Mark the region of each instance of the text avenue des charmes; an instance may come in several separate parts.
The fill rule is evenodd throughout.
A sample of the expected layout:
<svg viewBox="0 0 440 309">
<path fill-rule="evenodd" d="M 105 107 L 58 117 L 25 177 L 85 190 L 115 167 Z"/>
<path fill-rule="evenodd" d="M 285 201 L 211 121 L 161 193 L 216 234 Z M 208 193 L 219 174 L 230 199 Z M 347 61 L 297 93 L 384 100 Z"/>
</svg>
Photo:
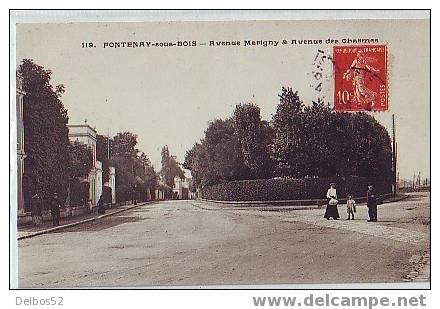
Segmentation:
<svg viewBox="0 0 440 309">
<path fill-rule="evenodd" d="M 106 49 L 125 48 L 138 48 L 161 47 L 186 47 L 207 46 L 211 47 L 234 46 L 238 46 L 251 47 L 255 46 L 268 47 L 275 47 L 288 44 L 293 45 L 311 45 L 334 44 L 364 44 L 379 43 L 379 39 L 375 38 L 346 38 L 342 39 L 328 39 L 324 40 L 320 39 L 303 39 L 281 40 L 264 40 L 222 41 L 212 40 L 205 42 L 199 42 L 194 40 L 190 41 L 161 42 L 143 41 L 104 41 L 102 47 Z M 93 42 L 82 42 L 82 48 L 88 48 L 97 47 Z"/>
</svg>

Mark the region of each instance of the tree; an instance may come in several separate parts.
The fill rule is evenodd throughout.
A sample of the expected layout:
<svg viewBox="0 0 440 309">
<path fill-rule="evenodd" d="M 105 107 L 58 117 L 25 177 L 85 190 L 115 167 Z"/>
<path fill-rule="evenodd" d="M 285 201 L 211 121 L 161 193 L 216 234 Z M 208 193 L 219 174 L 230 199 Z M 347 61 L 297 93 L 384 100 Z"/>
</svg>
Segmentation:
<svg viewBox="0 0 440 309">
<path fill-rule="evenodd" d="M 176 159 L 176 157 L 171 155 L 167 145 L 166 145 L 162 148 L 161 155 L 161 161 L 162 165 L 161 174 L 164 178 L 165 182 L 169 187 L 173 187 L 174 183 L 174 178 L 177 176 L 183 179 L 185 177 L 184 173 Z"/>
<path fill-rule="evenodd" d="M 137 144 L 137 135 L 130 132 L 122 132 L 113 137 L 112 157 L 109 163 L 116 168 L 116 194 L 118 201 L 125 201 L 131 199 L 132 197 L 134 185 L 136 184 L 136 170 L 135 168 L 138 151 L 135 147 Z"/>
<path fill-rule="evenodd" d="M 23 78 L 23 90 L 25 91 L 23 116 L 25 137 L 25 151 L 27 155 L 25 162 L 25 176 L 27 180 L 26 196 L 31 196 L 37 193 L 44 199 L 49 199 L 56 192 L 62 201 L 67 198 L 67 192 L 69 176 L 69 144 L 67 123 L 68 119 L 67 112 L 61 101 L 61 96 L 64 92 L 64 85 L 59 85 L 54 89 L 51 83 L 51 76 L 52 72 L 28 59 L 24 59 L 19 68 Z M 43 203 L 44 207 L 48 208 L 49 203 Z"/>
<path fill-rule="evenodd" d="M 292 88 L 288 88 L 282 87 L 282 92 L 279 96 L 280 100 L 276 113 L 273 117 L 274 139 L 272 155 L 277 164 L 277 171 L 280 176 L 300 177 L 304 168 L 304 163 L 307 156 L 304 145 L 305 140 L 304 133 L 304 111 L 303 113 L 304 104 L 300 99 L 297 92 L 293 92 Z"/>
<path fill-rule="evenodd" d="M 93 159 L 92 150 L 86 145 L 78 141 L 74 141 L 69 144 L 69 154 L 70 158 L 68 167 L 69 179 L 70 205 L 77 206 L 85 205 L 88 198 L 88 190 L 89 186 L 88 182 L 83 181 L 89 174 L 93 166 Z"/>
<path fill-rule="evenodd" d="M 291 89 L 283 87 L 279 96 L 280 102 L 270 124 L 261 120 L 259 108 L 252 103 L 236 105 L 233 118 L 224 120 L 218 119 L 210 122 L 203 139 L 186 152 L 184 167 L 191 170 L 195 186 L 206 186 L 234 180 L 265 178 L 276 176 L 297 178 L 316 177 L 363 176 L 375 183 L 391 184 L 391 141 L 386 129 L 371 116 L 365 113 L 337 113 L 321 101 L 315 102 L 308 106 L 304 105 L 298 94 Z"/>
<path fill-rule="evenodd" d="M 273 161 L 271 160 L 269 151 L 272 142 L 272 138 L 270 133 L 271 129 L 268 123 L 261 120 L 260 111 L 259 107 L 251 103 L 237 105 L 234 111 L 233 122 L 235 135 L 236 135 L 241 146 L 244 163 L 249 169 L 252 175 L 252 178 L 268 178 L 272 175 Z"/>
<path fill-rule="evenodd" d="M 70 142 L 68 149 L 69 149 L 69 160 L 68 171 L 70 178 L 82 178 L 87 177 L 93 166 L 93 157 L 91 149 L 86 145 L 78 141 Z"/>
<path fill-rule="evenodd" d="M 118 156 L 133 157 L 138 151 L 135 147 L 137 144 L 137 135 L 130 132 L 124 132 L 122 133 L 118 133 L 113 139 L 112 155 L 114 156 Z"/>
<path fill-rule="evenodd" d="M 187 152 L 184 166 L 191 170 L 195 186 L 201 186 L 210 185 L 233 180 L 251 179 L 251 174 L 249 168 L 244 164 L 244 160 L 240 143 L 234 132 L 233 121 L 230 117 L 229 119 L 225 120 L 218 119 L 211 122 L 205 132 L 205 136 L 200 142 L 195 144 L 192 149 Z"/>
</svg>

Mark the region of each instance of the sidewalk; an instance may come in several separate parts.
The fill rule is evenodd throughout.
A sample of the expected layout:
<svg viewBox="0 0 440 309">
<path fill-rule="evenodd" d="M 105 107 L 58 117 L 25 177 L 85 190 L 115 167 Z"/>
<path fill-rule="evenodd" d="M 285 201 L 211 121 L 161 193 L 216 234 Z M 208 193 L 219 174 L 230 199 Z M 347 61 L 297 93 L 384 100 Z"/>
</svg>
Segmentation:
<svg viewBox="0 0 440 309">
<path fill-rule="evenodd" d="M 19 240 L 32 237 L 39 235 L 48 233 L 52 232 L 66 228 L 89 222 L 102 218 L 125 211 L 134 208 L 154 202 L 155 201 L 145 202 L 139 203 L 135 205 L 131 204 L 126 205 L 122 205 L 115 208 L 107 209 L 105 214 L 100 215 L 95 212 L 90 214 L 85 214 L 77 216 L 72 217 L 68 217 L 60 219 L 60 226 L 53 227 L 51 220 L 45 221 L 39 226 L 27 225 L 18 227 L 17 235 L 17 239 Z"/>
</svg>

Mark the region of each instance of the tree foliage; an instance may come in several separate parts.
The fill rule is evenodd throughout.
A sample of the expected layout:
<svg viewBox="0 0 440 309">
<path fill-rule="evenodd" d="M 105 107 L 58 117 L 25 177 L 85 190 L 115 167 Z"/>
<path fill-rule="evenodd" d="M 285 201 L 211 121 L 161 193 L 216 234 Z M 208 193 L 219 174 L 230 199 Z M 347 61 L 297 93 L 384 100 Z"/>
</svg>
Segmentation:
<svg viewBox="0 0 440 309">
<path fill-rule="evenodd" d="M 279 103 L 270 123 L 261 120 L 260 109 L 252 103 L 236 105 L 233 118 L 222 120 L 218 119 L 210 122 L 203 139 L 186 152 L 184 167 L 190 169 L 196 186 L 206 186 L 236 180 L 246 180 L 276 177 L 303 178 L 357 176 L 391 181 L 391 142 L 387 130 L 371 116 L 365 113 L 334 113 L 328 105 L 318 101 L 306 106 L 295 91 L 291 88 L 282 87 L 279 97 Z"/>
<path fill-rule="evenodd" d="M 124 133 L 119 133 L 113 138 L 112 147 L 112 156 L 109 164 L 116 167 L 116 193 L 118 201 L 131 199 L 133 194 L 137 194 L 140 199 L 142 200 L 146 199 L 149 193 L 149 190 L 155 189 L 157 185 L 157 174 L 154 170 L 149 159 L 145 153 L 141 152 L 136 148 L 137 142 L 137 135 L 130 132 L 122 132 Z M 136 189 L 137 193 L 132 191 Z"/>
<path fill-rule="evenodd" d="M 236 106 L 233 117 L 234 132 L 237 137 L 241 147 L 244 163 L 251 173 L 252 178 L 256 179 L 261 178 L 269 178 L 272 174 L 273 162 L 270 157 L 270 147 L 272 140 L 271 129 L 267 122 L 261 121 L 260 111 L 259 107 L 251 103 L 241 104 Z"/>
<path fill-rule="evenodd" d="M 69 144 L 67 123 L 68 119 L 67 112 L 61 101 L 61 96 L 64 91 L 64 85 L 56 85 L 55 91 L 51 83 L 51 76 L 52 72 L 28 59 L 24 59 L 19 68 L 23 78 L 23 88 L 25 92 L 23 110 L 25 141 L 25 150 L 27 157 L 25 161 L 26 195 L 31 196 L 37 193 L 44 199 L 49 199 L 56 191 L 61 200 L 66 200 L 69 174 Z M 42 204 L 47 207 L 47 203 Z"/>
<path fill-rule="evenodd" d="M 91 149 L 86 145 L 78 141 L 74 141 L 69 144 L 69 157 L 70 155 L 68 170 L 71 179 L 74 178 L 83 178 L 87 177 L 93 166 L 93 157 Z"/>
<path fill-rule="evenodd" d="M 227 181 L 245 179 L 249 176 L 250 172 L 249 168 L 245 165 L 242 151 L 242 147 L 237 136 L 234 131 L 233 118 L 225 120 L 218 119 L 211 122 L 205 132 L 205 137 L 200 142 L 195 144 L 192 149 L 187 152 L 184 166 L 191 170 L 195 186 L 205 186 Z"/>
<path fill-rule="evenodd" d="M 162 168 L 160 173 L 164 179 L 166 185 L 170 187 L 173 187 L 174 183 L 174 178 L 177 176 L 183 179 L 185 177 L 184 173 L 179 164 L 177 161 L 175 156 L 171 155 L 167 145 L 166 145 L 162 148 L 161 155 L 161 160 Z"/>
<path fill-rule="evenodd" d="M 389 178 L 391 169 L 391 141 L 386 129 L 371 116 L 365 113 L 334 113 L 329 106 L 321 102 L 314 102 L 306 107 L 299 98 L 298 94 L 289 89 L 283 88 L 278 107 L 273 123 L 275 134 L 273 154 L 277 161 L 278 169 L 278 175 L 299 178 L 308 176 L 319 177 L 346 176 L 354 175 L 372 178 Z"/>
</svg>

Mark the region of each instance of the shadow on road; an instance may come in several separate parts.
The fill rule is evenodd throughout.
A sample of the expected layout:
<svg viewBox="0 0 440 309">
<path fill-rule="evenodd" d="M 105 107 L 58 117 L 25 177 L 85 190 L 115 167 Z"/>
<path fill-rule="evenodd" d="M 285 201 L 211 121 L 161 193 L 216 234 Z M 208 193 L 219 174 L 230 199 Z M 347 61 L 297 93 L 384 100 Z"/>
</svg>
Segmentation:
<svg viewBox="0 0 440 309">
<path fill-rule="evenodd" d="M 143 218 L 131 216 L 130 217 L 126 216 L 111 216 L 102 219 L 83 224 L 83 225 L 64 229 L 53 232 L 56 233 L 74 232 L 83 231 L 99 231 L 113 227 L 122 224 L 127 223 L 131 223 L 140 221 L 144 220 Z"/>
</svg>

